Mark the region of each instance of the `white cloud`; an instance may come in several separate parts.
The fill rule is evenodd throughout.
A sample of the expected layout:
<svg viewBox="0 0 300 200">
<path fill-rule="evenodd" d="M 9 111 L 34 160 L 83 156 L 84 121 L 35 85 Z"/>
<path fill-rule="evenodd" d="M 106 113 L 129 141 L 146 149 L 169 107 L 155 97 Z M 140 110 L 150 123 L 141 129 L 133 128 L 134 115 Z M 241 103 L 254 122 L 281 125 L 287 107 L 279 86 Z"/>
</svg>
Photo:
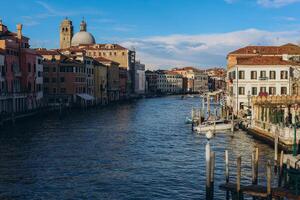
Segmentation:
<svg viewBox="0 0 300 200">
<path fill-rule="evenodd" d="M 273 8 L 277 8 L 289 5 L 295 3 L 299 3 L 300 1 L 300 0 L 257 0 L 257 4 L 260 5 L 264 7 Z"/>
<path fill-rule="evenodd" d="M 298 20 L 294 17 L 281 17 L 281 19 L 287 21 L 292 21 L 290 22 L 295 21 L 296 21 Z"/>
<path fill-rule="evenodd" d="M 121 42 L 122 45 L 129 48 L 136 48 L 138 59 L 147 64 L 147 67 L 154 69 L 170 66 L 183 66 L 187 65 L 200 66 L 226 66 L 226 56 L 229 52 L 247 45 L 279 45 L 291 42 L 292 43 L 297 43 L 300 38 L 300 31 L 272 32 L 254 29 L 244 30 L 226 33 L 191 35 L 180 35 L 158 36 L 143 38 L 134 38 Z"/>
</svg>

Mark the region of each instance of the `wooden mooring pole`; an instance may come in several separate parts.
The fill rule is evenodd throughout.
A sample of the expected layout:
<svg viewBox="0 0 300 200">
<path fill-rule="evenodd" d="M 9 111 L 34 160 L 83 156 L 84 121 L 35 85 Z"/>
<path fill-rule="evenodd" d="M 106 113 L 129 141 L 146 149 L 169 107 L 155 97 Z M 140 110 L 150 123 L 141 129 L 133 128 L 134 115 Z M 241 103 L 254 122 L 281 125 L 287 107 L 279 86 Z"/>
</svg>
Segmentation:
<svg viewBox="0 0 300 200">
<path fill-rule="evenodd" d="M 279 175 L 278 180 L 278 185 L 280 188 L 282 184 L 283 172 L 283 163 L 284 153 L 282 149 L 280 156 L 279 172 L 278 175 Z"/>
<path fill-rule="evenodd" d="M 243 194 L 241 192 L 241 157 L 240 155 L 237 159 L 237 179 L 236 186 L 237 198 L 235 199 L 239 200 L 242 199 Z"/>
<path fill-rule="evenodd" d="M 255 173 L 254 180 L 254 184 L 258 184 L 258 168 L 259 154 L 259 150 L 256 146 L 255 151 L 255 164 L 254 162 L 255 166 Z"/>
<path fill-rule="evenodd" d="M 229 163 L 228 150 L 225 150 L 225 179 L 227 185 L 229 182 Z M 226 200 L 229 200 L 229 192 L 230 191 L 226 190 Z"/>
<path fill-rule="evenodd" d="M 211 152 L 210 159 L 210 175 L 211 173 L 210 177 L 211 181 L 210 179 L 210 198 L 213 199 L 214 195 L 214 180 L 215 164 L 215 152 Z"/>
<path fill-rule="evenodd" d="M 278 156 L 278 142 L 279 138 L 276 134 L 274 141 L 274 170 L 275 174 L 277 174 L 277 170 Z"/>
<path fill-rule="evenodd" d="M 267 164 L 267 197 L 268 195 L 267 199 L 269 200 L 272 200 L 271 189 L 271 164 L 270 159 Z"/>
</svg>

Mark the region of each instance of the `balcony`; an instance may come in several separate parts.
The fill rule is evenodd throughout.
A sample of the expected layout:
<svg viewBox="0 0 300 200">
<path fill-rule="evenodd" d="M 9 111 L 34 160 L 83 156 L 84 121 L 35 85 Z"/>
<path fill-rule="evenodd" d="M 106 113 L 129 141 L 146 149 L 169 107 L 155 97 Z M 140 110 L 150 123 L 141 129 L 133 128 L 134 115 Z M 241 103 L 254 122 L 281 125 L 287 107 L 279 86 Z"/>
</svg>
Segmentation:
<svg viewBox="0 0 300 200">
<path fill-rule="evenodd" d="M 259 80 L 268 80 L 268 77 L 259 77 Z"/>
</svg>

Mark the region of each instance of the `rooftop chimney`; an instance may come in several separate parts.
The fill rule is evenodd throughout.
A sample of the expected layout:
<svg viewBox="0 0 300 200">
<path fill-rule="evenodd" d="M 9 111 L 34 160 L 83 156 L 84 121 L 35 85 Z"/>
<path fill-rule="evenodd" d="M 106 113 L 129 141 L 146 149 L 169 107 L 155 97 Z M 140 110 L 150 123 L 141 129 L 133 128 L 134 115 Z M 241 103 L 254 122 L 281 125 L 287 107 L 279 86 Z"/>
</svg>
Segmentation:
<svg viewBox="0 0 300 200">
<path fill-rule="evenodd" d="M 17 24 L 17 37 L 20 41 L 22 38 L 22 24 Z"/>
</svg>

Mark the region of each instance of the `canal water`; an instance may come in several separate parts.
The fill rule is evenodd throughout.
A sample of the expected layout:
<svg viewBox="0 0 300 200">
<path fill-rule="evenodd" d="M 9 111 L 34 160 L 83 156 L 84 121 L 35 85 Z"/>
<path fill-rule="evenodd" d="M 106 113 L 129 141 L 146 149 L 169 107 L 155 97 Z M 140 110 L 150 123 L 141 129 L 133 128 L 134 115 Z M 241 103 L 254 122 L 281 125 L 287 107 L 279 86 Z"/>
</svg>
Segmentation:
<svg viewBox="0 0 300 200">
<path fill-rule="evenodd" d="M 192 133 L 189 125 L 184 124 L 185 117 L 190 115 L 191 108 L 200 105 L 198 97 L 181 100 L 179 96 L 161 98 L 144 99 L 112 106 L 84 111 L 66 111 L 61 119 L 55 114 L 28 120 L 12 128 L 0 130 L 0 198 L 29 200 L 52 199 L 110 199 L 115 200 L 130 199 L 205 199 L 205 145 L 207 141 L 204 136 Z M 265 183 L 265 167 L 267 160 L 273 158 L 273 152 L 270 147 L 261 143 L 242 132 L 236 132 L 233 138 L 227 133 L 221 133 L 211 140 L 212 149 L 216 152 L 215 193 L 215 199 L 224 199 L 225 192 L 219 190 L 218 185 L 224 182 L 224 151 L 228 148 L 230 157 L 230 179 L 233 180 L 236 169 L 236 159 L 238 155 L 242 155 L 242 182 L 246 183 L 251 181 L 251 152 L 257 145 L 260 149 L 259 174 L 261 183 Z"/>
</svg>

